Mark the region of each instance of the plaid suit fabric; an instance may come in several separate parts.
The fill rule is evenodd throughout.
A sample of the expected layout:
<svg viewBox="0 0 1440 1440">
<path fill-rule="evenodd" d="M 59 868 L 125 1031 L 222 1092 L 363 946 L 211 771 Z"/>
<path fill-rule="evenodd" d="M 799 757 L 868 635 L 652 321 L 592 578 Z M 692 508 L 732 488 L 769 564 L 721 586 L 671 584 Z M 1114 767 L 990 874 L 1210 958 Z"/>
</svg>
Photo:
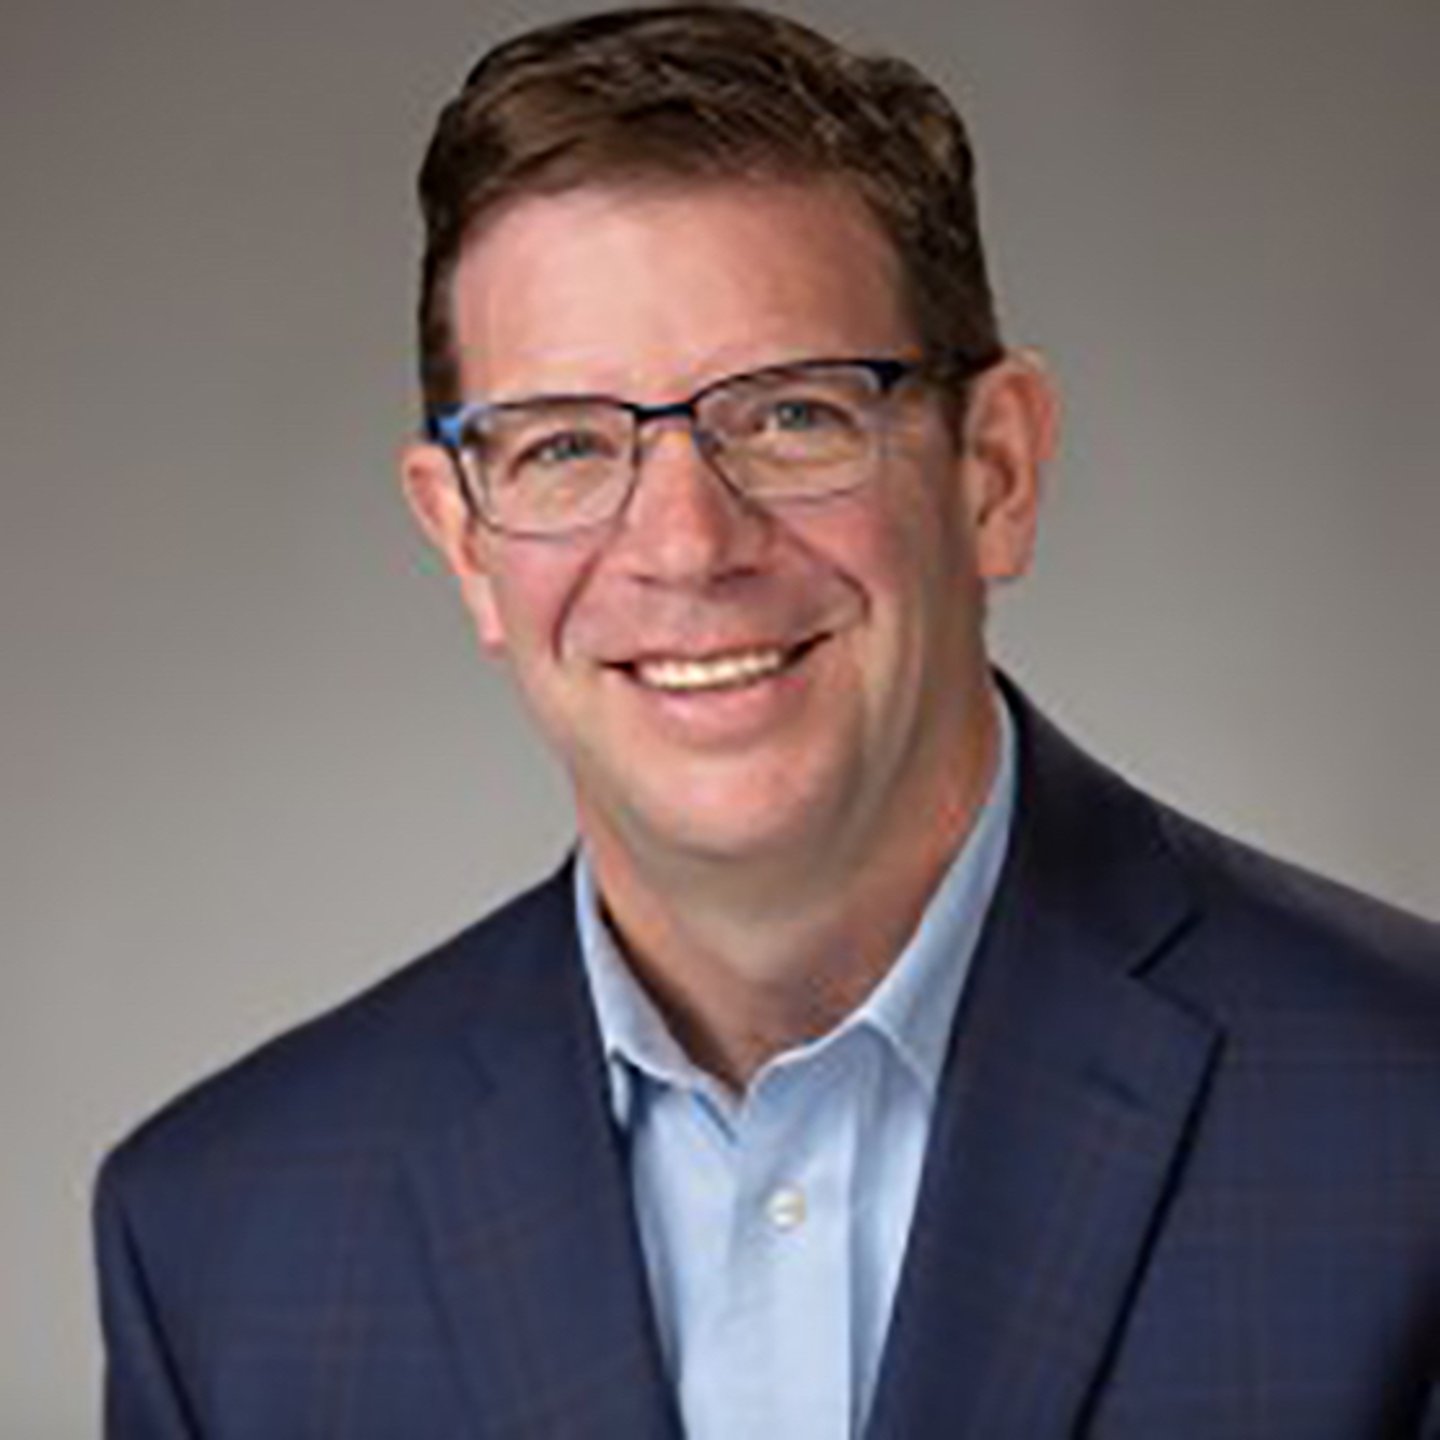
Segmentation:
<svg viewBox="0 0 1440 1440">
<path fill-rule="evenodd" d="M 1440 1440 L 1440 932 L 1223 840 L 1157 806 L 1075 751 L 1016 696 L 1022 781 L 1015 836 L 952 1041 L 867 1440 L 1152 1440 Z M 96 1207 L 111 1440 L 663 1440 L 680 1440 L 650 1316 L 621 1146 L 607 1112 L 603 1069 L 576 952 L 568 877 L 562 874 L 352 1003 L 270 1045 L 169 1107 L 111 1155 L 102 1172 Z"/>
<path fill-rule="evenodd" d="M 106 1163 L 96 1202 L 102 1295 L 108 1345 L 107 1435 L 132 1440 L 177 1436 L 366 1440 L 633 1436 L 640 1440 L 676 1437 L 652 1339 L 619 1153 L 604 1105 L 602 1078 L 575 965 L 567 881 L 557 880 L 350 1006 L 273 1044 L 164 1111 Z"/>
</svg>

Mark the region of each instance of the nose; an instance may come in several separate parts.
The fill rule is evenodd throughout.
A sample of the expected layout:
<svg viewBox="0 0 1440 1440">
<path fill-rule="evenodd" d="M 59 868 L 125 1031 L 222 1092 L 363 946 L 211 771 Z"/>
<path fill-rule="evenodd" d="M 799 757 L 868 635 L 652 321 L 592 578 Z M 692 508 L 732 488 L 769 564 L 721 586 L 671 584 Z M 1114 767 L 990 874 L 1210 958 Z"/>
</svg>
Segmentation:
<svg viewBox="0 0 1440 1440">
<path fill-rule="evenodd" d="M 757 565 L 770 532 L 770 519 L 761 506 L 734 489 L 701 452 L 701 439 L 685 423 L 648 426 L 642 434 L 639 471 L 615 540 L 617 556 L 635 579 L 675 586 L 705 585 L 752 569 Z"/>
</svg>

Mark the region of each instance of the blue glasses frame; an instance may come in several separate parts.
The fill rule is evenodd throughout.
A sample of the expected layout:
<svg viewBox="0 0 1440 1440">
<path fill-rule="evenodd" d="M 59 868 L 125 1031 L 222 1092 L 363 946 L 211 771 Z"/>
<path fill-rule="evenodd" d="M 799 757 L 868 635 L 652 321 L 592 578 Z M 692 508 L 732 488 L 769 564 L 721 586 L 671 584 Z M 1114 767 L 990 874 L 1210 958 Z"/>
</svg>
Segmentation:
<svg viewBox="0 0 1440 1440">
<path fill-rule="evenodd" d="M 724 485 L 742 496 L 746 493 L 719 463 L 724 443 L 701 424 L 700 408 L 716 392 L 775 376 L 802 375 L 808 371 L 846 367 L 866 372 L 874 380 L 878 399 L 887 398 L 904 380 L 922 375 L 935 379 L 964 380 L 992 363 L 969 364 L 900 357 L 844 356 L 807 358 L 729 374 L 712 380 L 685 399 L 651 406 L 606 393 L 584 392 L 543 394 L 496 401 L 474 400 L 432 410 L 425 418 L 425 437 L 448 451 L 468 508 L 481 523 L 501 534 L 539 539 L 560 538 L 608 523 L 625 510 L 639 478 L 643 427 L 671 420 L 685 420 L 698 451 Z M 471 426 L 490 417 L 544 405 L 601 404 L 631 417 L 634 449 L 629 482 L 613 508 L 603 516 L 560 527 L 526 528 L 503 523 L 489 512 L 483 495 L 476 493 L 475 482 L 462 458 L 467 450 L 466 433 Z M 836 493 L 832 491 L 809 496 L 799 493 L 790 498 L 799 501 Z"/>
<path fill-rule="evenodd" d="M 648 424 L 677 417 L 687 420 L 693 432 L 703 437 L 704 431 L 699 425 L 698 407 L 715 391 L 739 383 L 805 370 L 847 366 L 865 370 L 875 378 L 880 395 L 888 395 L 901 381 L 927 368 L 922 360 L 868 357 L 811 358 L 723 376 L 709 382 L 686 399 L 653 406 L 604 393 L 586 392 L 545 394 L 500 401 L 473 400 L 433 411 L 426 416 L 426 438 L 454 452 L 463 448 L 465 429 L 478 419 L 493 414 L 540 404 L 569 403 L 603 403 L 623 410 L 633 417 L 636 435 Z"/>
</svg>

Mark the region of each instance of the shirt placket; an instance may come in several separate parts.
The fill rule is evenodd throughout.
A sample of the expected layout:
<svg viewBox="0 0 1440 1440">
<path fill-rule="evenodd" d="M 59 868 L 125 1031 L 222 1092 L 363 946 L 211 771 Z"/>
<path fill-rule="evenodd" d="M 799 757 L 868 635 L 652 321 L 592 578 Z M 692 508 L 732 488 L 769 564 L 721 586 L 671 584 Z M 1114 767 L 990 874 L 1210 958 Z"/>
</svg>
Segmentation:
<svg viewBox="0 0 1440 1440">
<path fill-rule="evenodd" d="M 800 1440 L 841 1440 L 850 1434 L 852 1281 L 849 1242 L 851 1178 L 855 1159 L 856 1106 L 844 1055 L 832 1051 L 807 1057 L 763 1078 L 741 1118 L 736 1233 L 753 1327 L 749 1344 L 765 1353 L 755 1355 L 756 1374 L 765 1376 L 765 1392 L 755 1402 L 765 1428 L 748 1433 L 781 1435 Z"/>
</svg>

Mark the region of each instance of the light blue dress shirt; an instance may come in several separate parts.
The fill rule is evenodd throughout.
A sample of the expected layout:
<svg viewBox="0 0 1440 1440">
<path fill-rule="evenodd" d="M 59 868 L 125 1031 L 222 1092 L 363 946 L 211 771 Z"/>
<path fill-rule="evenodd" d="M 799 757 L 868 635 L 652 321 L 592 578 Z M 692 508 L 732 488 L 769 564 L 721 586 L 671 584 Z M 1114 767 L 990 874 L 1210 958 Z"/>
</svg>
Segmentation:
<svg viewBox="0 0 1440 1440">
<path fill-rule="evenodd" d="M 621 957 L 598 905 L 593 875 L 583 856 L 574 873 L 581 948 L 608 1065 L 614 1115 L 628 1136 L 633 1196 L 661 1342 L 688 1440 L 782 1437 L 786 1440 L 845 1440 L 860 1433 L 871 1402 L 918 1188 L 931 1115 L 953 1018 L 1006 851 L 1015 789 L 1014 729 L 1002 701 L 1000 757 L 986 802 L 901 956 L 863 1003 L 825 1036 L 772 1057 L 739 1098 L 692 1063 Z"/>
</svg>

